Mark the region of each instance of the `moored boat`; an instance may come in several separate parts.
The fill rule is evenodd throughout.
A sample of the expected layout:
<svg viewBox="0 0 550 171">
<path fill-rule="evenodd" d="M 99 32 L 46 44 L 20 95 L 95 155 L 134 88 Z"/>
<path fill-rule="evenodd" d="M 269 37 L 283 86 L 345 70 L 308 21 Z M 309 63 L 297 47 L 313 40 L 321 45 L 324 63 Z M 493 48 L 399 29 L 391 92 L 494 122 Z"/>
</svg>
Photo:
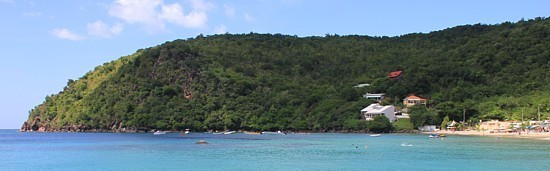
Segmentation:
<svg viewBox="0 0 550 171">
<path fill-rule="evenodd" d="M 380 134 L 372 134 L 369 136 L 374 137 L 378 137 L 382 135 Z"/>
<path fill-rule="evenodd" d="M 258 135 L 262 133 L 260 132 L 255 132 L 243 131 L 244 134 L 254 135 Z"/>
<path fill-rule="evenodd" d="M 263 131 L 262 134 L 273 135 L 285 135 L 287 134 L 281 131 L 274 132 L 270 131 Z"/>
<path fill-rule="evenodd" d="M 232 134 L 233 134 L 236 132 L 234 131 L 227 131 L 222 133 L 225 135 Z"/>
<path fill-rule="evenodd" d="M 157 131 L 152 134 L 156 135 L 163 135 L 167 133 L 167 131 Z"/>
</svg>

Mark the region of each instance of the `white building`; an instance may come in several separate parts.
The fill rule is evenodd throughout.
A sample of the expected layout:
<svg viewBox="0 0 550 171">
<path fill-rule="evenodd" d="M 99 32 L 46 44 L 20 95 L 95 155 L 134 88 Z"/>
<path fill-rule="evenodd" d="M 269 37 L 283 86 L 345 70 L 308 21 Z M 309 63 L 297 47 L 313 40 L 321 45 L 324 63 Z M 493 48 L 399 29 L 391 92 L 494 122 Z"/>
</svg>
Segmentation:
<svg viewBox="0 0 550 171">
<path fill-rule="evenodd" d="M 363 119 L 368 120 L 372 120 L 377 116 L 382 115 L 386 116 L 389 120 L 391 122 L 393 122 L 395 119 L 395 107 L 392 105 L 382 106 L 377 103 L 373 104 L 372 104 L 365 108 L 361 110 L 361 115 Z"/>
<path fill-rule="evenodd" d="M 380 93 L 374 94 L 367 93 L 363 95 L 364 98 L 369 99 L 376 100 L 374 101 L 380 102 L 385 98 L 385 94 L 384 93 Z"/>
</svg>

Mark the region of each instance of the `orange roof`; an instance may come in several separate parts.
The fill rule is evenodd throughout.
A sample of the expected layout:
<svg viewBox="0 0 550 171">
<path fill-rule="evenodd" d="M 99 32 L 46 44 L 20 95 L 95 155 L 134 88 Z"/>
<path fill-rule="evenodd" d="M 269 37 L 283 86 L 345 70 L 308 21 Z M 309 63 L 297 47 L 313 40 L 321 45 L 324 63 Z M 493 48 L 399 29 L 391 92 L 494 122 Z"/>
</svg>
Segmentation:
<svg viewBox="0 0 550 171">
<path fill-rule="evenodd" d="M 391 72 L 388 76 L 388 78 L 394 78 L 400 76 L 402 72 L 400 69 L 399 71 L 395 71 Z"/>
<path fill-rule="evenodd" d="M 427 99 L 421 98 L 420 97 L 413 95 L 411 95 L 405 98 L 406 99 L 410 99 L 408 100 L 416 99 L 421 100 L 425 100 Z"/>
</svg>

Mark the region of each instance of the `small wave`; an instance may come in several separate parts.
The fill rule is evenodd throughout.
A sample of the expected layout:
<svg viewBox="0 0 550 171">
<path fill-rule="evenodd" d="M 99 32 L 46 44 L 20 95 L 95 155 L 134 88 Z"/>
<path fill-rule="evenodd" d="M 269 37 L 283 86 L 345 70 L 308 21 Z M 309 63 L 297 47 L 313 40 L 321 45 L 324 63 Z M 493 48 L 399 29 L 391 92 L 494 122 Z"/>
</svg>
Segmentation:
<svg viewBox="0 0 550 171">
<path fill-rule="evenodd" d="M 402 143 L 401 146 L 408 146 L 406 147 L 410 146 L 414 146 L 412 144 L 406 143 Z"/>
</svg>

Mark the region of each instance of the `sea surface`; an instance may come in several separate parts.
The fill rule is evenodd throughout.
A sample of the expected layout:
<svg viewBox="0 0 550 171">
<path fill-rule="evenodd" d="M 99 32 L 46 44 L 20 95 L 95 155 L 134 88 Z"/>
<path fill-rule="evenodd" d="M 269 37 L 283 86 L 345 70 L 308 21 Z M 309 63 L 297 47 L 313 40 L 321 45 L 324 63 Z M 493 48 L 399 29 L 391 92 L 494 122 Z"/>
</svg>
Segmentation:
<svg viewBox="0 0 550 171">
<path fill-rule="evenodd" d="M 228 135 L 218 135 L 202 133 L 193 133 L 189 134 L 171 133 L 163 135 L 155 135 L 148 133 L 21 133 L 16 130 L 0 130 L 0 170 L 209 170 L 370 170 L 550 170 L 550 141 L 472 136 L 449 136 L 444 139 L 438 138 L 430 138 L 426 135 L 414 134 L 383 134 L 379 137 L 372 137 L 367 134 L 349 134 L 327 133 L 275 135 L 250 135 L 239 133 Z M 194 144 L 200 140 L 206 140 L 209 144 Z"/>
</svg>

